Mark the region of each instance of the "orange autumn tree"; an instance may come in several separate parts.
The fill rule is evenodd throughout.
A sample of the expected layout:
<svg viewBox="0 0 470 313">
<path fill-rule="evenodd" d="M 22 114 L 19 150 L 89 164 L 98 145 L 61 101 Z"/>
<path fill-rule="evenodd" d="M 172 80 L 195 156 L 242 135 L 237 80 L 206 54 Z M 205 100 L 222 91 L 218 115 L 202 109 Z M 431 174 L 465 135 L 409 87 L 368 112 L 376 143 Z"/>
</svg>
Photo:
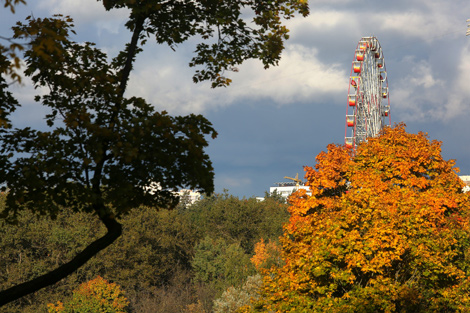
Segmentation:
<svg viewBox="0 0 470 313">
<path fill-rule="evenodd" d="M 265 241 L 262 237 L 261 240 L 255 244 L 254 249 L 254 256 L 250 259 L 252 263 L 259 272 L 262 273 L 274 266 L 278 267 L 282 264 L 282 260 L 280 256 L 281 253 L 280 248 L 278 243 L 269 239 L 267 243 Z"/>
<path fill-rule="evenodd" d="M 120 286 L 114 283 L 111 283 L 99 276 L 97 278 L 81 284 L 77 290 L 74 290 L 72 298 L 64 303 L 59 300 L 56 305 L 52 304 L 48 304 L 48 313 L 99 313 L 103 312 L 110 313 L 124 313 L 129 311 L 128 308 L 129 302 Z"/>
<path fill-rule="evenodd" d="M 306 176 L 312 195 L 300 190 L 290 198 L 291 217 L 281 241 L 285 266 L 274 269 L 265 277 L 261 300 L 256 307 L 257 311 L 291 312 L 451 312 L 470 311 L 470 255 L 468 195 L 462 192 L 463 183 L 457 175 L 453 160 L 447 161 L 441 157 L 441 142 L 429 140 L 425 133 L 411 134 L 406 132 L 404 123 L 386 129 L 378 136 L 359 146 L 354 157 L 345 146 L 329 145 L 328 152 L 318 154 L 315 168 L 306 167 Z"/>
</svg>

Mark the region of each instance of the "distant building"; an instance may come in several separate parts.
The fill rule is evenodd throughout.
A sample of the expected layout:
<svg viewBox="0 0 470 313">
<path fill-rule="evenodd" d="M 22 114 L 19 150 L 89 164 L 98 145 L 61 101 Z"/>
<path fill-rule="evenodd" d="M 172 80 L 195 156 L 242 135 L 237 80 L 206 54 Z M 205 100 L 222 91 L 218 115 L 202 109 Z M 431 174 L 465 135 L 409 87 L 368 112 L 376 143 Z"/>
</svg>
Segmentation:
<svg viewBox="0 0 470 313">
<path fill-rule="evenodd" d="M 180 203 L 189 206 L 193 204 L 197 201 L 201 199 L 201 193 L 197 191 L 186 189 L 182 189 L 177 192 L 180 198 Z"/>
<path fill-rule="evenodd" d="M 459 176 L 460 178 L 466 185 L 463 189 L 464 192 L 469 192 L 470 190 L 470 175 L 462 175 L 464 176 Z"/>
<path fill-rule="evenodd" d="M 276 193 L 286 199 L 295 191 L 299 189 L 303 189 L 307 190 L 307 193 L 310 194 L 309 187 L 304 185 L 303 183 L 299 184 L 295 182 L 279 182 L 274 184 L 276 186 L 271 186 L 269 192 L 272 196 L 275 192 Z"/>
<path fill-rule="evenodd" d="M 178 195 L 180 199 L 180 203 L 184 204 L 185 206 L 189 206 L 193 204 L 197 201 L 201 199 L 202 196 L 200 192 L 188 189 L 181 189 L 173 194 Z M 160 183 L 155 183 L 154 181 L 149 187 L 145 188 L 149 193 L 153 195 L 157 193 L 158 191 L 162 190 Z"/>
<path fill-rule="evenodd" d="M 286 199 L 295 191 L 299 189 L 303 189 L 307 190 L 307 194 L 311 194 L 311 193 L 308 186 L 306 186 L 302 183 L 301 182 L 298 186 L 296 182 L 279 182 L 274 184 L 274 186 L 271 186 L 269 192 L 271 196 L 275 193 L 276 193 Z M 459 176 L 460 178 L 466 185 L 463 189 L 464 192 L 469 192 L 470 190 L 470 175 L 462 175 L 464 176 Z M 261 197 L 257 197 L 257 199 L 261 201 L 265 199 Z"/>
</svg>

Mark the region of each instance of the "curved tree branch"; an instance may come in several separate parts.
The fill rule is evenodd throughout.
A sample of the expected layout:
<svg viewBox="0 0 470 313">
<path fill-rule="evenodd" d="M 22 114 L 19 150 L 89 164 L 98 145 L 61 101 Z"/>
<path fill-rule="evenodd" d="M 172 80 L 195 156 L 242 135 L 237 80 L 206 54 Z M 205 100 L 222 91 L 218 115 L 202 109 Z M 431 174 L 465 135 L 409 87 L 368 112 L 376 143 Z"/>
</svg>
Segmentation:
<svg viewBox="0 0 470 313">
<path fill-rule="evenodd" d="M 106 248 L 114 242 L 122 233 L 122 225 L 112 217 L 108 216 L 100 219 L 104 224 L 108 230 L 106 234 L 92 243 L 70 261 L 64 264 L 52 271 L 29 281 L 9 288 L 0 292 L 0 306 L 7 304 L 29 294 L 37 291 L 45 287 L 53 284 L 68 276 L 74 272 L 102 250 Z"/>
</svg>

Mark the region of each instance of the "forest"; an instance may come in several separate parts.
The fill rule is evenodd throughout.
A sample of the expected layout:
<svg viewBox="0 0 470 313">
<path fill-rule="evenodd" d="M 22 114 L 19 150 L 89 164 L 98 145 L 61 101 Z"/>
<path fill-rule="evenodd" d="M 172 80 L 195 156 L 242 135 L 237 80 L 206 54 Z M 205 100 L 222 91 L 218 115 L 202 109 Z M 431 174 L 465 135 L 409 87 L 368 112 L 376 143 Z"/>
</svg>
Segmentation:
<svg viewBox="0 0 470 313">
<path fill-rule="evenodd" d="M 206 197 L 188 207 L 181 205 L 172 210 L 147 207 L 136 209 L 134 214 L 122 219 L 123 236 L 107 249 L 92 259 L 75 273 L 56 284 L 1 308 L 0 312 L 47 312 L 49 303 L 65 302 L 72 297 L 72 291 L 78 288 L 80 284 L 101 277 L 120 286 L 129 302 L 129 312 L 227 312 L 228 308 L 240 307 L 250 303 L 250 298 L 257 292 L 261 279 L 251 259 L 254 254 L 255 245 L 261 241 L 277 243 L 282 231 L 282 226 L 288 219 L 287 204 L 275 195 L 260 202 L 254 198 L 241 199 L 225 193 Z M 37 216 L 26 211 L 19 217 L 17 225 L 1 224 L 0 231 L 0 291 L 24 279 L 42 274 L 68 260 L 107 230 L 92 216 L 67 209 L 55 220 L 42 216 Z"/>
</svg>

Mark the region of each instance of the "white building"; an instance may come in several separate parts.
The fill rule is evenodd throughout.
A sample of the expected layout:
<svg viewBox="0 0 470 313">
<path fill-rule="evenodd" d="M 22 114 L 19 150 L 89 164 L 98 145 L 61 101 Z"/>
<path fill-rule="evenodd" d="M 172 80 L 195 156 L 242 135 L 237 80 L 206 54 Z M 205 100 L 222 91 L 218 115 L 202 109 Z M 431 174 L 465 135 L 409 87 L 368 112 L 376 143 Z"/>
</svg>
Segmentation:
<svg viewBox="0 0 470 313">
<path fill-rule="evenodd" d="M 310 194 L 309 188 L 308 186 L 304 186 L 303 183 L 299 184 L 295 182 L 277 182 L 279 183 L 275 183 L 275 186 L 271 186 L 269 192 L 272 196 L 275 192 L 281 196 L 286 199 L 295 191 L 299 189 L 303 189 L 307 190 L 307 193 Z"/>
<path fill-rule="evenodd" d="M 458 177 L 460 177 L 460 178 L 466 185 L 463 189 L 464 192 L 469 192 L 470 190 L 470 175 L 463 175 Z"/>
<path fill-rule="evenodd" d="M 188 189 L 182 189 L 177 192 L 180 198 L 180 202 L 188 206 L 193 204 L 197 201 L 201 199 L 201 194 L 200 192 Z"/>
<path fill-rule="evenodd" d="M 296 182 L 280 182 L 273 184 L 276 186 L 271 186 L 269 192 L 272 196 L 275 192 L 281 196 L 286 199 L 295 191 L 299 189 L 303 189 L 307 190 L 307 194 L 311 194 L 311 193 L 308 186 L 303 185 L 303 183 L 299 184 L 299 186 L 297 186 Z M 460 178 L 466 185 L 463 189 L 464 192 L 469 192 L 470 190 L 470 175 L 461 175 L 463 176 L 459 176 Z M 260 198 L 260 200 L 262 199 L 264 198 Z"/>
<path fill-rule="evenodd" d="M 180 199 L 180 203 L 185 204 L 183 205 L 189 206 L 193 204 L 197 201 L 201 199 L 201 195 L 202 196 L 200 192 L 188 189 L 181 189 L 173 194 L 178 195 Z M 162 190 L 160 183 L 155 183 L 155 182 L 145 189 L 151 194 L 155 194 L 157 191 Z"/>
</svg>

